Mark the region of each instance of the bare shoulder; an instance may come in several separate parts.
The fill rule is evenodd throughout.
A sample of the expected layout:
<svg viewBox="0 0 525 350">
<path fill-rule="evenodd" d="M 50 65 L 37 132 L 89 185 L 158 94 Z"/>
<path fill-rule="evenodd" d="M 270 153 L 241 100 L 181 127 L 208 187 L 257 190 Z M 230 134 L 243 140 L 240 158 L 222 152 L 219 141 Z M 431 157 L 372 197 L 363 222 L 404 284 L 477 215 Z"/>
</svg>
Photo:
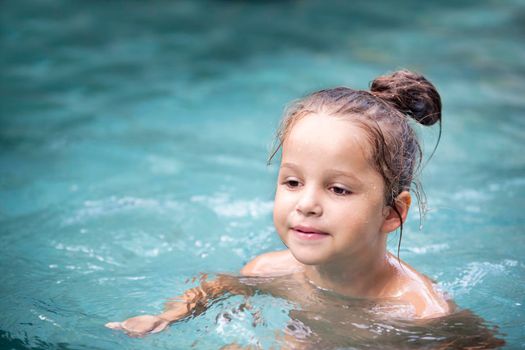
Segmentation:
<svg viewBox="0 0 525 350">
<path fill-rule="evenodd" d="M 241 275 L 248 276 L 276 276 L 290 274 L 302 270 L 302 264 L 295 259 L 289 250 L 285 250 L 283 251 L 270 252 L 258 256 L 246 264 L 240 271 Z"/>
<path fill-rule="evenodd" d="M 454 307 L 454 303 L 445 296 L 444 292 L 440 291 L 432 280 L 423 274 L 420 273 L 403 261 L 400 267 L 400 285 L 398 289 L 399 293 L 397 298 L 413 306 L 416 319 L 428 319 L 445 316 L 453 312 Z"/>
</svg>

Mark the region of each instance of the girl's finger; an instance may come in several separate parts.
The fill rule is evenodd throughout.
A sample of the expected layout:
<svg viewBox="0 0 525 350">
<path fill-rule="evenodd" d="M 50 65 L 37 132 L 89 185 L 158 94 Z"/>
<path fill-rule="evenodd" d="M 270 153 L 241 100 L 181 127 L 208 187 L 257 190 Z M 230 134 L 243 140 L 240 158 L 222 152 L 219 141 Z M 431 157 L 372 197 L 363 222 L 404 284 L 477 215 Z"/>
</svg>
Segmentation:
<svg viewBox="0 0 525 350">
<path fill-rule="evenodd" d="M 112 329 L 120 330 L 124 329 L 121 322 L 110 322 L 105 324 L 105 327 Z"/>
</svg>

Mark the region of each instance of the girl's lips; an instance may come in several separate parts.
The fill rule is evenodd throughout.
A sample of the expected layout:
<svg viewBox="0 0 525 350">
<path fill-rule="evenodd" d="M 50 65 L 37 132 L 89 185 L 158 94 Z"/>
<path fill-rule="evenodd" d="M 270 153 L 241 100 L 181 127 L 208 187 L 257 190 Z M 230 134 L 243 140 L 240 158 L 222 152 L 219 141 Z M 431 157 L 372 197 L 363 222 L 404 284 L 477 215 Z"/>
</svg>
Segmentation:
<svg viewBox="0 0 525 350">
<path fill-rule="evenodd" d="M 292 227 L 292 229 L 296 235 L 297 236 L 302 239 L 311 240 L 321 239 L 326 237 L 330 235 L 329 234 L 325 232 L 318 230 L 317 229 L 305 226 L 299 226 L 301 225 Z"/>
</svg>

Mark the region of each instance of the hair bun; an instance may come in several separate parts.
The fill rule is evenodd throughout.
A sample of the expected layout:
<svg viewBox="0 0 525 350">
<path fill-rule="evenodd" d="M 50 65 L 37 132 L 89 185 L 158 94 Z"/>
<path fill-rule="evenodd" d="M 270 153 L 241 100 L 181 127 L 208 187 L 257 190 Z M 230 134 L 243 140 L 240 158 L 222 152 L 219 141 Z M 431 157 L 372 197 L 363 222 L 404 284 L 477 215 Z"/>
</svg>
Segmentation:
<svg viewBox="0 0 525 350">
<path fill-rule="evenodd" d="M 395 108 L 413 118 L 421 124 L 429 126 L 434 124 L 441 119 L 441 98 L 434 85 L 421 75 L 407 70 L 401 70 L 388 75 L 380 76 L 373 81 L 370 90 L 375 95 L 393 104 Z"/>
</svg>

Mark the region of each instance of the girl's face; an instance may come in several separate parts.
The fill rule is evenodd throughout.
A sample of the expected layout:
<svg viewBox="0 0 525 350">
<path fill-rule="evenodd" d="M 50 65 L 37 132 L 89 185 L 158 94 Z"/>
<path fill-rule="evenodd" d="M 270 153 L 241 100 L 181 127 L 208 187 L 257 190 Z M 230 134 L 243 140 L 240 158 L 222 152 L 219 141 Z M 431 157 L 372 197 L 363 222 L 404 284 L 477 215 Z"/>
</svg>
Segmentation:
<svg viewBox="0 0 525 350">
<path fill-rule="evenodd" d="M 363 131 L 347 119 L 330 116 L 313 114 L 305 117 L 296 122 L 283 143 L 282 155 L 274 206 L 274 223 L 281 238 L 297 260 L 304 264 L 315 265 L 340 261 L 348 261 L 354 257 L 364 257 L 378 249 L 385 249 L 386 232 L 382 229 L 385 217 L 384 182 L 381 176 L 372 166 L 366 156 L 369 151 L 369 144 Z"/>
</svg>

